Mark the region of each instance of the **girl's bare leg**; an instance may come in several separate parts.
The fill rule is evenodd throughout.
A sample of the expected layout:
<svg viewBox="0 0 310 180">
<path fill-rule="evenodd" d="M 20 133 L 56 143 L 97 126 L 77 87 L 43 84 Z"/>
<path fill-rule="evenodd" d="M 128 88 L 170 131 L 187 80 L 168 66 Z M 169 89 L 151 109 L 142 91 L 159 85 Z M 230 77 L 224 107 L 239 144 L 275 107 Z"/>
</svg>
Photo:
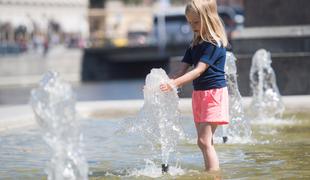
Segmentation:
<svg viewBox="0 0 310 180">
<path fill-rule="evenodd" d="M 198 136 L 197 143 L 202 152 L 204 159 L 206 171 L 215 171 L 219 170 L 219 161 L 213 143 L 213 136 L 215 131 L 217 127 L 217 125 L 215 125 L 207 123 L 195 123 L 195 124 L 197 131 Z"/>
</svg>

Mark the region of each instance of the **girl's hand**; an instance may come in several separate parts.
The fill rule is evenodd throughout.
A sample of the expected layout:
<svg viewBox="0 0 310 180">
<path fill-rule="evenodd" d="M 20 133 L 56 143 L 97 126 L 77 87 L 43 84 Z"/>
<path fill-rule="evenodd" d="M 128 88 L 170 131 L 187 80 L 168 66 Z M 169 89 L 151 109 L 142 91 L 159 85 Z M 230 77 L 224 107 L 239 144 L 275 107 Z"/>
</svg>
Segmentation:
<svg viewBox="0 0 310 180">
<path fill-rule="evenodd" d="M 161 91 L 165 92 L 169 92 L 172 91 L 172 87 L 167 83 L 163 84 L 161 84 L 160 87 Z"/>
<path fill-rule="evenodd" d="M 169 92 L 175 89 L 176 85 L 175 87 L 174 79 L 173 81 L 172 79 L 170 83 L 165 83 L 160 85 L 160 87 L 161 91 L 165 92 Z"/>
</svg>

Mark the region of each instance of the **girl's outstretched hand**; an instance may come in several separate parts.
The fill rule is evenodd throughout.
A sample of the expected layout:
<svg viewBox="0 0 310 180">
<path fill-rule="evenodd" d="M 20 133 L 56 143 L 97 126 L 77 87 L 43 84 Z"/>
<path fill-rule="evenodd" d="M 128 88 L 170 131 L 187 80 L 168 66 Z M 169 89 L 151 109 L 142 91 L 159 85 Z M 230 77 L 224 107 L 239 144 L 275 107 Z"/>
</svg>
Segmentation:
<svg viewBox="0 0 310 180">
<path fill-rule="evenodd" d="M 175 89 L 176 86 L 175 85 L 173 80 L 172 79 L 170 83 L 165 83 L 160 85 L 160 87 L 161 91 L 165 92 L 169 92 Z"/>
<path fill-rule="evenodd" d="M 167 83 L 163 84 L 161 84 L 160 87 L 161 91 L 165 92 L 169 92 L 172 91 L 172 87 Z"/>
</svg>

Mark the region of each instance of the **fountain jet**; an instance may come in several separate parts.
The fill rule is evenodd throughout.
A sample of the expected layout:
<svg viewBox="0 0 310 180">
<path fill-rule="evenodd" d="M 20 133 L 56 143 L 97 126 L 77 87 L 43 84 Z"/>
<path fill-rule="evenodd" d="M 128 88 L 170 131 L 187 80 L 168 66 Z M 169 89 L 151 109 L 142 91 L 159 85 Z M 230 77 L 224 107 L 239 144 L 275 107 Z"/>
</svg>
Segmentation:
<svg viewBox="0 0 310 180">
<path fill-rule="evenodd" d="M 243 105 L 242 104 L 242 98 L 239 91 L 237 79 L 237 74 L 236 57 L 231 52 L 227 52 L 226 55 L 225 73 L 227 84 L 228 91 L 229 95 L 229 114 L 230 122 L 228 125 L 224 125 L 217 134 L 221 132 L 222 139 L 224 144 L 225 143 L 229 140 L 235 140 L 240 139 L 244 140 L 250 138 L 252 132 L 249 121 L 245 118 Z M 219 136 L 221 135 L 217 135 L 215 136 Z"/>
<path fill-rule="evenodd" d="M 47 72 L 39 83 L 39 87 L 31 91 L 31 98 L 30 102 L 36 117 L 36 120 L 42 131 L 43 138 L 52 150 L 52 156 L 47 168 L 48 180 L 88 180 L 88 164 L 82 153 L 82 139 L 83 137 L 79 130 L 79 123 L 76 118 L 75 97 L 70 85 L 63 82 L 57 73 L 53 72 Z"/>
<path fill-rule="evenodd" d="M 250 74 L 251 87 L 253 95 L 250 112 L 253 117 L 257 119 L 272 118 L 277 117 L 281 117 L 284 110 L 284 105 L 281 98 L 276 82 L 276 77 L 273 69 L 271 66 L 272 61 L 270 53 L 263 49 L 259 49 L 254 55 L 252 59 L 252 64 Z"/>
<path fill-rule="evenodd" d="M 160 91 L 160 84 L 164 83 L 168 83 L 170 80 L 166 73 L 163 69 L 152 69 L 150 74 L 147 75 L 144 90 L 144 104 L 136 117 L 132 118 L 130 123 L 130 132 L 136 132 L 141 133 L 143 137 L 151 143 L 152 147 L 160 147 L 162 163 L 162 172 L 167 174 L 169 167 L 169 157 L 170 153 L 175 152 L 177 144 L 182 137 L 184 137 L 183 129 L 181 127 L 180 122 L 180 115 L 178 107 L 179 102 L 179 98 L 176 90 L 167 93 Z"/>
</svg>

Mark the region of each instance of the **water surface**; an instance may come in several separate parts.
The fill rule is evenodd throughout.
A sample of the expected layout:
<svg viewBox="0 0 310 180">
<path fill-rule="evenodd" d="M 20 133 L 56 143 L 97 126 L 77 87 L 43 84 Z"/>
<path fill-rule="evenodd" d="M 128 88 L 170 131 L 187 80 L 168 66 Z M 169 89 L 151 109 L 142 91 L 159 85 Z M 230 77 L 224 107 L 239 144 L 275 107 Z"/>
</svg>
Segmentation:
<svg viewBox="0 0 310 180">
<path fill-rule="evenodd" d="M 186 115 L 182 116 L 182 125 L 187 136 L 187 139 L 182 140 L 177 148 L 178 153 L 174 154 L 171 158 L 170 166 L 170 174 L 162 176 L 160 166 L 161 160 L 156 147 L 152 147 L 138 134 L 128 134 L 119 130 L 126 121 L 124 118 L 114 119 L 105 119 L 97 117 L 83 121 L 81 128 L 84 134 L 84 150 L 90 169 L 90 179 L 206 179 L 310 179 L 310 114 L 306 113 L 299 113 L 297 114 L 286 114 L 282 120 L 272 120 L 252 123 L 253 133 L 253 137 L 250 142 L 248 141 L 239 140 L 235 143 L 222 144 L 218 143 L 216 146 L 222 170 L 220 173 L 207 173 L 203 171 L 203 162 L 201 154 L 196 144 L 196 134 L 191 115 Z M 44 170 L 46 163 L 50 157 L 50 151 L 48 147 L 42 139 L 41 134 L 37 128 L 26 129 L 7 132 L 0 134 L 0 179 L 47 179 Z"/>
</svg>

